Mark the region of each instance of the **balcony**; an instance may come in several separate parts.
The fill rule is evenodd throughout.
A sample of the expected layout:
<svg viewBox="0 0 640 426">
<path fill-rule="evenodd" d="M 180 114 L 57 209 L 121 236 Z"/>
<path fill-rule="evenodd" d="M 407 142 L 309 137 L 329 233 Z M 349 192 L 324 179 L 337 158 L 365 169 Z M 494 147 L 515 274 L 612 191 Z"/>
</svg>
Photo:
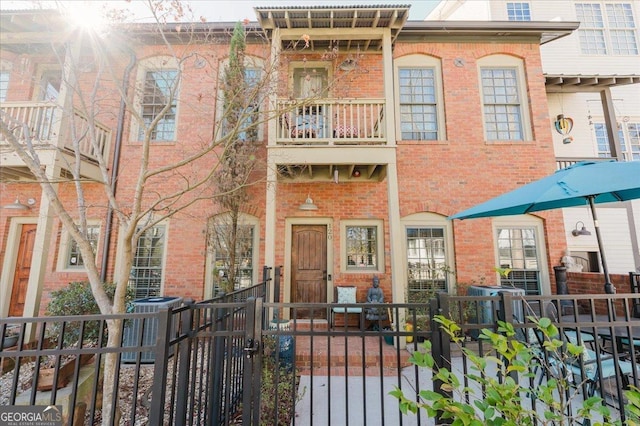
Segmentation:
<svg viewBox="0 0 640 426">
<path fill-rule="evenodd" d="M 49 157 L 45 152 L 53 148 L 58 150 L 68 158 L 61 163 L 71 166 L 74 162 L 76 150 L 74 146 L 74 138 L 78 143 L 79 153 L 82 161 L 81 174 L 85 177 L 92 177 L 97 170 L 99 156 L 107 158 L 112 131 L 107 127 L 97 122 L 93 122 L 93 129 L 96 145 L 91 143 L 91 136 L 89 132 L 91 124 L 90 120 L 78 110 L 74 108 L 72 121 L 59 106 L 50 102 L 5 102 L 0 107 L 0 114 L 6 122 L 10 124 L 14 134 L 21 143 L 32 143 L 35 150 L 42 150 L 41 161 L 45 166 Z M 16 178 L 28 178 L 29 173 L 25 169 L 23 162 L 15 155 L 7 154 L 3 159 L 3 177 Z M 8 146 L 8 141 L 4 136 L 0 134 L 0 146 Z M 71 127 L 63 125 L 67 122 L 72 123 L 75 131 L 72 135 L 67 133 Z"/>
<path fill-rule="evenodd" d="M 615 160 L 615 158 L 607 157 L 556 157 L 556 170 L 564 169 L 572 165 L 582 161 L 598 162 Z"/>
<path fill-rule="evenodd" d="M 387 135 L 385 127 L 385 99 L 368 99 L 346 100 L 327 99 L 310 102 L 302 101 L 278 100 L 278 111 L 283 111 L 279 116 L 276 138 L 276 144 L 281 145 L 384 145 L 387 141 Z"/>
</svg>

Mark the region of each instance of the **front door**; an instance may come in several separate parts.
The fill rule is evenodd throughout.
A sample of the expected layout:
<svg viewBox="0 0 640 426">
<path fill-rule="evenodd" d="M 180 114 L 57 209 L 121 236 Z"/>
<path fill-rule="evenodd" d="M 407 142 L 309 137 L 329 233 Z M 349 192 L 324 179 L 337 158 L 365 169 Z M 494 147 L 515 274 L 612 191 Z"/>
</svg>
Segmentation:
<svg viewBox="0 0 640 426">
<path fill-rule="evenodd" d="M 293 225 L 292 230 L 292 255 L 291 302 L 296 303 L 327 303 L 327 227 L 323 225 Z M 296 318 L 326 318 L 326 309 L 314 309 L 313 313 L 308 309 L 296 309 Z"/>
<path fill-rule="evenodd" d="M 37 224 L 23 224 L 21 230 L 21 234 L 17 257 L 9 309 L 9 316 L 23 316 L 27 290 L 28 286 L 33 250 Z"/>
</svg>

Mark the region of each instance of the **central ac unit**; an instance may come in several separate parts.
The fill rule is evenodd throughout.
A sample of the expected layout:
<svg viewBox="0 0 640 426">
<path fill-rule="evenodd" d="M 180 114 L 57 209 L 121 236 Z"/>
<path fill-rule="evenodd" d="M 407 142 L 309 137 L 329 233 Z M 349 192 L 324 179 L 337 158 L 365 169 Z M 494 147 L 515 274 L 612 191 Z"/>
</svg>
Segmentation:
<svg viewBox="0 0 640 426">
<path fill-rule="evenodd" d="M 485 324 L 493 326 L 498 319 L 505 320 L 504 315 L 501 309 L 499 300 L 477 300 L 477 310 L 473 311 L 474 316 L 470 320 L 471 323 L 480 324 Z M 496 296 L 501 293 L 508 292 L 515 296 L 525 296 L 524 289 L 502 286 L 469 286 L 467 293 L 468 296 Z M 512 303 L 513 307 L 513 318 L 507 320 L 522 322 L 524 321 L 524 314 L 523 301 L 519 299 L 514 299 Z M 474 338 L 478 338 L 479 330 L 471 330 L 471 334 Z"/>
<path fill-rule="evenodd" d="M 150 318 L 133 318 L 126 326 L 124 330 L 123 341 L 123 347 L 133 347 L 138 345 L 140 341 L 140 333 L 142 332 L 141 346 L 155 346 L 158 333 L 158 320 L 155 316 Z M 133 313 L 144 313 L 157 312 L 163 306 L 174 308 L 180 307 L 182 301 L 182 297 L 149 297 L 151 298 L 138 299 L 133 302 L 134 309 Z M 146 351 L 141 353 L 141 362 L 148 363 L 153 363 L 155 360 L 155 351 Z M 137 352 L 123 352 L 121 358 L 123 362 L 136 362 L 136 358 Z M 178 325 L 173 323 L 173 315 L 172 322 L 170 326 L 172 330 Z"/>
</svg>

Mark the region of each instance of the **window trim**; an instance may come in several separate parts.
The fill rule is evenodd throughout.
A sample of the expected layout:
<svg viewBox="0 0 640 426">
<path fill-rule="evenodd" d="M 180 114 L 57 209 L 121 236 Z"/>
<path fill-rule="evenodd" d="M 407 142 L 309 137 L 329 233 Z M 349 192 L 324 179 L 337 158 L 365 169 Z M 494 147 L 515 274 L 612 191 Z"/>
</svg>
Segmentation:
<svg viewBox="0 0 640 426">
<path fill-rule="evenodd" d="M 252 281 L 254 285 L 260 282 L 261 278 L 260 274 L 262 270 L 259 266 L 260 246 L 260 221 L 258 217 L 243 213 L 239 213 L 239 224 L 244 225 L 253 226 L 252 257 L 253 266 L 252 277 Z M 214 286 L 213 273 L 213 269 L 215 261 L 215 251 L 209 245 L 208 231 L 205 236 L 206 259 L 205 268 L 204 295 L 205 299 L 213 297 Z M 209 217 L 207 221 L 207 230 L 214 225 L 215 219 L 221 216 L 228 215 L 228 213 L 223 213 Z"/>
<path fill-rule="evenodd" d="M 309 99 L 307 98 L 296 98 L 295 93 L 295 81 L 294 74 L 296 70 L 301 70 L 307 68 L 311 69 L 314 68 L 322 68 L 326 70 L 327 74 L 327 87 L 322 89 L 322 94 L 313 98 L 314 99 L 324 99 L 331 96 L 330 88 L 329 82 L 333 81 L 333 70 L 328 61 L 290 61 L 287 72 L 288 83 L 287 88 L 292 99 L 300 100 Z"/>
<path fill-rule="evenodd" d="M 225 136 L 222 130 L 218 131 L 217 129 L 224 129 L 222 121 L 224 118 L 224 98 L 223 83 L 225 70 L 229 62 L 229 57 L 219 61 L 218 72 L 218 76 L 216 108 L 216 117 L 220 117 L 215 124 L 215 138 L 220 139 Z M 244 62 L 245 68 L 258 70 L 259 74 L 259 84 L 264 84 L 265 74 L 264 59 L 246 54 Z M 269 97 L 260 95 L 258 98 L 261 102 L 258 106 L 257 122 L 259 123 L 257 129 L 256 142 L 263 141 L 265 137 L 264 109 L 264 102 Z"/>
<path fill-rule="evenodd" d="M 162 265 L 160 281 L 159 296 L 164 295 L 165 279 L 166 274 L 168 250 L 169 241 L 169 235 L 170 227 L 169 221 L 161 221 L 156 223 L 144 231 L 146 232 L 150 230 L 155 227 L 159 227 L 161 226 L 165 228 L 164 243 L 162 258 Z M 122 247 L 121 240 L 119 242 L 119 247 Z M 130 268 L 133 269 L 133 262 Z M 134 259 L 135 257 L 135 251 L 134 253 Z M 131 271 L 128 272 L 130 275 Z"/>
<path fill-rule="evenodd" d="M 532 20 L 531 13 L 531 7 L 530 2 L 518 1 L 513 1 L 509 2 L 506 2 L 506 6 L 507 18 L 508 21 L 517 22 L 529 22 Z M 521 6 L 517 11 L 515 7 L 512 9 L 514 13 L 514 18 L 520 16 L 524 18 L 529 18 L 527 19 L 511 19 L 510 13 L 510 6 Z M 526 4 L 526 8 L 527 16 L 524 15 L 524 7 Z M 519 16 L 517 12 L 521 12 Z"/>
<path fill-rule="evenodd" d="M 441 143 L 447 140 L 446 130 L 444 97 L 441 59 L 436 57 L 423 54 L 412 54 L 400 57 L 394 60 L 394 80 L 395 100 L 394 98 L 395 109 L 398 113 L 398 117 L 395 129 L 397 142 L 402 143 L 412 142 L 421 144 L 428 143 Z M 434 70 L 434 75 L 436 102 L 436 124 L 437 138 L 424 140 L 402 139 L 402 134 L 400 114 L 400 107 L 399 72 L 402 67 L 402 69 L 413 68 L 430 68 Z"/>
<path fill-rule="evenodd" d="M 405 216 L 401 221 L 403 231 L 402 246 L 403 266 L 405 271 L 408 271 L 408 262 L 407 253 L 408 249 L 407 242 L 407 228 L 419 227 L 428 228 L 444 228 L 445 254 L 445 263 L 452 271 L 456 271 L 453 232 L 453 226 L 452 221 L 448 220 L 446 216 L 431 212 L 422 212 Z M 448 294 L 455 294 L 457 286 L 456 275 L 451 273 L 447 279 L 448 289 Z M 404 290 L 406 294 L 408 290 L 408 276 L 404 285 Z"/>
<path fill-rule="evenodd" d="M 582 20 L 580 28 L 576 31 L 579 51 L 581 55 L 590 56 L 613 56 L 632 57 L 640 55 L 640 42 L 638 22 L 638 17 L 634 15 L 634 9 L 631 1 L 614 1 L 616 2 L 592 0 L 593 1 L 576 1 L 574 4 L 574 11 L 576 15 L 576 20 L 578 20 L 578 5 L 599 5 L 600 17 L 602 20 L 602 27 L 586 27 Z M 619 28 L 610 26 L 609 15 L 607 10 L 607 6 L 621 6 L 629 4 L 634 27 L 624 27 Z M 632 34 L 635 42 L 636 53 L 614 53 L 614 44 L 611 35 L 611 31 L 626 31 Z M 604 53 L 584 51 L 581 36 L 588 31 L 601 31 L 604 44 Z"/>
<path fill-rule="evenodd" d="M 384 221 L 381 219 L 351 219 L 340 221 L 340 237 L 341 253 L 340 260 L 342 273 L 349 274 L 369 274 L 384 273 L 385 269 L 384 234 Z M 346 233 L 347 227 L 376 227 L 377 239 L 376 245 L 377 255 L 377 268 L 348 268 L 347 261 L 347 237 Z"/>
<path fill-rule="evenodd" d="M 507 228 L 522 228 L 526 227 L 534 229 L 536 241 L 538 245 L 537 249 L 538 259 L 537 258 L 538 265 L 541 295 L 547 295 L 551 294 L 551 288 L 549 272 L 549 266 L 547 262 L 547 242 L 545 238 L 545 227 L 542 219 L 532 215 L 516 215 L 514 216 L 497 217 L 492 219 L 492 234 L 494 249 L 494 258 L 496 266 L 499 266 L 499 262 L 500 256 L 497 238 L 498 236 L 498 229 Z M 496 270 L 496 282 L 500 282 L 500 275 Z"/>
<path fill-rule="evenodd" d="M 174 132 L 173 139 L 169 140 L 159 140 L 151 139 L 150 142 L 157 144 L 175 144 L 179 139 L 180 105 L 180 87 L 182 83 L 182 70 L 176 58 L 168 56 L 157 56 L 142 60 L 137 68 L 135 86 L 134 108 L 138 115 L 140 120 L 143 120 L 142 102 L 144 95 L 146 76 L 148 72 L 159 71 L 169 71 L 173 70 L 177 71 L 178 87 L 174 100 L 176 105 Z M 139 136 L 141 123 L 131 114 L 130 132 L 129 136 L 130 142 L 139 144 L 143 142 Z"/>
<path fill-rule="evenodd" d="M 528 83 L 525 72 L 523 59 L 505 54 L 494 54 L 478 59 L 477 64 L 477 70 L 483 129 L 483 136 L 485 143 L 496 144 L 504 143 L 509 144 L 519 144 L 533 140 L 532 124 L 530 114 L 530 106 L 528 94 Z M 485 69 L 513 69 L 516 71 L 517 87 L 518 91 L 522 133 L 522 139 L 487 139 L 487 127 L 482 79 L 482 71 Z"/>
<path fill-rule="evenodd" d="M 13 67 L 13 63 L 9 61 L 4 59 L 0 59 L 0 73 L 6 74 L 7 78 L 6 83 L 7 83 L 5 92 L 4 97 L 0 96 L 0 102 L 7 102 L 7 97 L 9 93 L 9 89 L 11 80 L 11 75 Z"/>
<path fill-rule="evenodd" d="M 82 272 L 86 271 L 86 266 L 84 265 L 75 266 L 69 265 L 69 260 L 70 250 L 73 243 L 73 240 L 70 233 L 63 227 L 60 242 L 58 249 L 58 257 L 56 270 L 59 272 Z M 102 232 L 101 222 L 98 220 L 87 220 L 87 228 L 97 228 L 96 251 L 95 255 L 97 256 L 102 237 Z"/>
</svg>

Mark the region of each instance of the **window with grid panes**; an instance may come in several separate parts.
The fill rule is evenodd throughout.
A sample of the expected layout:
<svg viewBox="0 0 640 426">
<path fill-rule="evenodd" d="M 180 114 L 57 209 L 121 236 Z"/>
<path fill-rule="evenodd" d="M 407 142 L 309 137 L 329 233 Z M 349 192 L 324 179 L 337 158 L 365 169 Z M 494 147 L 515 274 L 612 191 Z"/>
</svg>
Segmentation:
<svg viewBox="0 0 640 426">
<path fill-rule="evenodd" d="M 486 140 L 523 140 L 523 126 L 521 112 L 521 103 L 518 85 L 517 70 L 513 68 L 482 68 L 481 73 Z"/>
<path fill-rule="evenodd" d="M 233 265 L 236 271 L 234 287 L 236 289 L 250 287 L 253 283 L 254 226 L 250 225 L 238 225 L 236 241 L 235 265 Z M 229 225 L 221 224 L 214 224 L 211 233 L 211 244 L 214 251 L 214 266 L 213 270 L 222 280 L 228 276 L 228 270 L 231 266 L 231 254 L 227 240 L 230 236 Z"/>
<path fill-rule="evenodd" d="M 6 101 L 8 89 L 9 81 L 9 75 L 10 75 L 9 71 L 0 71 L 0 101 Z"/>
<path fill-rule="evenodd" d="M 156 225 L 146 230 L 139 238 L 130 274 L 129 285 L 134 291 L 135 299 L 161 296 L 164 254 L 165 246 L 165 225 Z"/>
<path fill-rule="evenodd" d="M 408 302 L 423 302 L 432 297 L 437 291 L 447 291 L 447 282 L 445 240 L 444 229 L 437 227 L 406 227 L 407 252 Z"/>
<path fill-rule="evenodd" d="M 66 268 L 84 268 L 84 262 L 77 243 L 70 235 L 67 254 L 66 259 Z M 99 232 L 99 226 L 89 226 L 87 229 L 87 235 L 90 243 L 92 247 L 94 253 L 96 252 L 98 240 Z"/>
<path fill-rule="evenodd" d="M 509 21 L 531 21 L 530 6 L 528 2 L 508 2 L 506 6 L 507 6 L 507 15 Z"/>
<path fill-rule="evenodd" d="M 512 269 L 506 278 L 501 276 L 501 285 L 514 287 L 524 289 L 526 294 L 539 295 L 541 291 L 540 275 L 537 242 L 535 228 L 531 227 L 506 227 L 497 229 L 497 239 L 499 259 L 499 267 L 506 269 Z"/>
<path fill-rule="evenodd" d="M 401 138 L 405 140 L 434 140 L 438 139 L 437 105 L 435 69 L 431 68 L 399 68 L 398 73 L 400 106 Z"/>
<path fill-rule="evenodd" d="M 346 226 L 346 249 L 347 269 L 369 269 L 376 270 L 378 267 L 378 239 L 377 226 Z"/>
<path fill-rule="evenodd" d="M 604 55 L 608 54 L 619 55 L 638 55 L 638 34 L 631 3 L 576 3 L 576 17 L 581 23 L 578 32 L 582 54 Z"/>
<path fill-rule="evenodd" d="M 175 137 L 177 106 L 177 91 L 175 86 L 177 83 L 178 74 L 177 70 L 161 70 L 157 71 L 147 71 L 145 75 L 144 87 L 144 91 L 141 104 L 142 116 L 145 128 L 149 128 L 151 124 L 161 113 L 164 108 L 169 104 L 169 108 L 159 120 L 151 132 L 151 140 L 162 141 L 173 141 Z M 140 127 L 139 136 L 139 140 L 142 140 L 144 136 L 144 129 Z"/>
<path fill-rule="evenodd" d="M 628 122 L 618 126 L 618 137 L 620 141 L 623 159 L 627 161 L 640 160 L 640 122 Z M 611 153 L 608 136 L 605 123 L 597 122 L 594 125 L 594 131 L 598 149 L 598 156 L 604 158 L 611 158 Z"/>
</svg>

